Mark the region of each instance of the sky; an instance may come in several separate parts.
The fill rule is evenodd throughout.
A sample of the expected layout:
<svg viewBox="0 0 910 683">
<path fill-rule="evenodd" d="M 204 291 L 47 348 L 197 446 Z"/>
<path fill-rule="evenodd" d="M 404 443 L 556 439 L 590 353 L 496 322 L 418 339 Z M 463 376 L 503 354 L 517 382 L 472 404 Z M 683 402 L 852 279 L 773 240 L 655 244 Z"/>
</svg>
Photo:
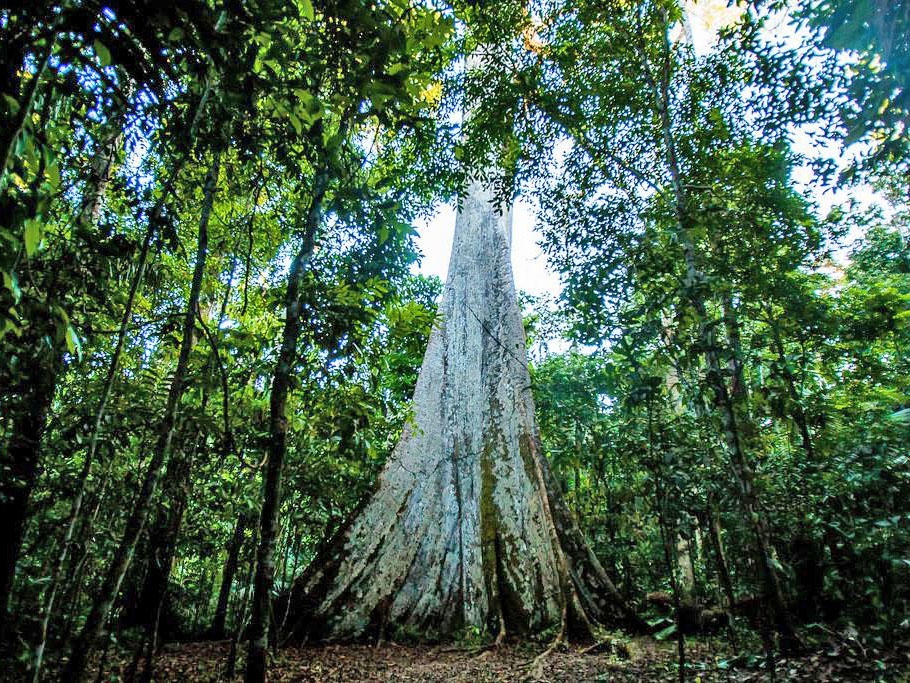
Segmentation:
<svg viewBox="0 0 910 683">
<path fill-rule="evenodd" d="M 538 245 L 540 237 L 536 229 L 536 220 L 533 207 L 520 199 L 513 207 L 512 250 L 512 266 L 517 290 L 534 295 L 557 294 L 562 290 L 558 274 L 549 269 L 544 255 Z M 454 205 L 441 206 L 433 218 L 416 223 L 419 233 L 418 246 L 424 256 L 415 271 L 423 275 L 435 275 L 445 281 L 453 238 L 456 214 Z"/>
</svg>

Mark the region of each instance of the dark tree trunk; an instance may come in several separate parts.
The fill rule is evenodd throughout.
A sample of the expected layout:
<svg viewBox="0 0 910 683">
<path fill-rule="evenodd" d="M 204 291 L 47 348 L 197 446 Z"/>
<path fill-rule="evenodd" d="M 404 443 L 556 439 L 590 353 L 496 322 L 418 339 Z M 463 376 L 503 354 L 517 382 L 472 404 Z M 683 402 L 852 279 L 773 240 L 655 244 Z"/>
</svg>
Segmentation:
<svg viewBox="0 0 910 683">
<path fill-rule="evenodd" d="M 228 680 L 232 680 L 235 674 L 236 662 L 238 649 L 247 621 L 247 614 L 250 598 L 251 589 L 250 585 L 254 575 L 256 562 L 256 550 L 258 546 L 258 525 L 253 530 L 253 534 L 247 567 L 242 583 L 243 588 L 235 614 L 235 625 L 233 630 L 225 677 Z"/>
<path fill-rule="evenodd" d="M 247 513 L 244 511 L 238 516 L 232 536 L 227 547 L 227 556 L 224 564 L 215 614 L 211 628 L 212 639 L 224 639 L 226 635 L 226 624 L 232 585 L 239 566 L 240 555 L 243 544 L 244 534 L 250 523 Z"/>
<path fill-rule="evenodd" d="M 0 132 L 0 175 L 0 192 L 5 187 L 7 170 L 12 160 L 14 151 L 19 137 L 22 133 L 31 114 L 40 81 L 41 81 L 53 48 L 53 43 L 51 41 L 40 58 L 37 71 L 29 80 L 18 104 L 18 108 Z"/>
<path fill-rule="evenodd" d="M 286 414 L 287 402 L 297 357 L 297 348 L 301 327 L 301 291 L 302 281 L 313 252 L 316 233 L 321 220 L 322 206 L 328 183 L 328 170 L 323 168 L 315 173 L 310 204 L 305 215 L 300 248 L 293 261 L 289 272 L 285 302 L 286 315 L 281 347 L 272 382 L 270 401 L 270 430 L 268 450 L 268 461 L 265 474 L 264 494 L 260 520 L 260 535 L 252 610 L 247 665 L 245 679 L 248 683 L 261 683 L 265 681 L 270 628 L 271 594 L 275 570 L 275 548 L 278 531 L 278 515 L 281 498 L 281 486 L 282 470 L 287 447 L 288 420 Z"/>
<path fill-rule="evenodd" d="M 29 499 L 38 476 L 40 444 L 45 427 L 49 408 L 55 391 L 58 371 L 55 360 L 42 354 L 32 358 L 32 364 L 21 371 L 25 374 L 21 395 L 25 397 L 21 405 L 17 407 L 12 427 L 12 436 L 7 445 L 6 456 L 0 481 L 0 576 L 0 641 L 4 637 L 7 624 L 7 612 L 27 519 Z"/>
<path fill-rule="evenodd" d="M 754 485 L 754 477 L 743 443 L 738 417 L 723 373 L 715 327 L 708 313 L 705 293 L 711 291 L 708 279 L 700 269 L 696 246 L 692 236 L 688 196 L 679 164 L 670 108 L 669 36 L 665 34 L 663 62 L 654 74 L 644 46 L 641 50 L 642 65 L 651 88 L 664 146 L 664 159 L 669 176 L 675 205 L 677 236 L 683 252 L 683 263 L 686 275 L 686 298 L 699 318 L 698 342 L 707 367 L 707 382 L 713 393 L 715 406 L 720 417 L 731 470 L 736 483 L 746 522 L 753 531 L 755 552 L 765 593 L 765 598 L 774 615 L 783 651 L 798 650 L 801 644 L 791 621 L 779 575 L 773 561 L 773 548 L 767 524 Z M 664 30 L 669 31 L 668 22 Z"/>
<path fill-rule="evenodd" d="M 807 418 L 797 386 L 797 382 L 790 365 L 782 338 L 776 322 L 771 315 L 771 311 L 767 310 L 767 321 L 772 334 L 772 339 L 775 351 L 777 355 L 781 374 L 785 382 L 792 406 L 791 411 L 791 416 L 799 431 L 802 448 L 806 456 L 810 468 L 815 467 L 815 453 Z"/>
<path fill-rule="evenodd" d="M 11 435 L 6 446 L 5 456 L 0 463 L 0 543 L 0 643 L 5 642 L 8 625 L 8 610 L 27 520 L 29 500 L 39 472 L 40 445 L 57 380 L 58 365 L 48 354 L 35 351 L 32 358 L 25 359 L 21 371 L 23 377 L 15 396 L 21 397 L 12 422 Z M 8 169 L 18 140 L 32 112 L 38 89 L 53 47 L 50 43 L 39 57 L 38 70 L 25 85 L 20 97 L 21 79 L 20 72 L 28 47 L 29 27 L 7 27 L 0 35 L 3 40 L 0 56 L 9 60 L 0 66 L 0 92 L 17 100 L 18 108 L 1 121 L 0 142 L 0 222 L 6 222 L 12 210 L 11 200 L 5 193 Z M 37 341 L 30 346 L 37 351 L 43 344 Z"/>
<path fill-rule="evenodd" d="M 164 603 L 171 571 L 175 557 L 177 542 L 189 496 L 194 446 L 189 453 L 169 459 L 162 483 L 162 498 L 169 503 L 160 508 L 148 536 L 148 565 L 133 617 L 129 624 L 149 626 L 158 621 Z"/>
<path fill-rule="evenodd" d="M 96 424 L 89 451 L 81 469 L 78 488 L 71 504 L 59 551 L 54 557 L 44 598 L 44 603 L 38 643 L 36 647 L 32 678 L 34 683 L 40 681 L 43 655 L 47 640 L 49 625 L 52 618 L 62 571 L 70 552 L 75 529 L 78 524 L 89 478 L 97 450 L 97 428 L 101 424 Z M 122 110 L 105 130 L 88 179 L 79 218 L 79 227 L 85 230 L 91 229 L 97 223 L 107 190 L 112 178 L 114 165 L 122 139 L 122 126 L 126 116 Z M 105 396 L 109 395 L 115 374 L 109 371 L 103 390 Z M 112 362 L 111 367 L 115 370 L 119 360 L 119 354 Z M 131 314 L 132 304 L 130 299 L 125 318 Z M 120 332 L 125 335 L 125 328 Z"/>
<path fill-rule="evenodd" d="M 731 354 L 730 364 L 731 376 L 730 394 L 735 401 L 747 408 L 748 400 L 748 390 L 744 376 L 744 366 L 742 346 L 742 332 L 734 302 L 729 292 L 725 291 L 720 295 L 727 338 Z"/>
</svg>

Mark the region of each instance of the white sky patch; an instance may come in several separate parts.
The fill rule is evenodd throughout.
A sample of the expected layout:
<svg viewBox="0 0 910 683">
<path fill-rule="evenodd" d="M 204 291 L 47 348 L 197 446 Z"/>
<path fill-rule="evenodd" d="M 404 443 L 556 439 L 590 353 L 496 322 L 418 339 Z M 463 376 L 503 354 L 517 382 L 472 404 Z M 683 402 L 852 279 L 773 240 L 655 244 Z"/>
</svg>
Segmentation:
<svg viewBox="0 0 910 683">
<path fill-rule="evenodd" d="M 513 207 L 512 264 L 517 290 L 537 296 L 544 294 L 558 295 L 562 289 L 558 274 L 551 270 L 538 244 L 542 237 L 537 230 L 533 207 L 527 202 L 519 199 Z M 411 270 L 426 276 L 434 275 L 446 279 L 454 232 L 456 213 L 454 205 L 443 205 L 431 219 L 418 221 L 417 226 L 419 232 L 417 243 L 423 257 L 418 265 Z"/>
</svg>

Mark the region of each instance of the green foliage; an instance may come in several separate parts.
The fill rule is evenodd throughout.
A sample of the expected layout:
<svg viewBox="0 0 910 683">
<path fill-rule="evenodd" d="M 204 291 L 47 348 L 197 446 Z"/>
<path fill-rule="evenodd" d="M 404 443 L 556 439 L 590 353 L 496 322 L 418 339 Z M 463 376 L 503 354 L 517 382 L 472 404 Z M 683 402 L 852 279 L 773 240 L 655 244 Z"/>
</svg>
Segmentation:
<svg viewBox="0 0 910 683">
<path fill-rule="evenodd" d="M 838 100 L 831 62 L 815 56 L 820 75 L 806 72 L 805 53 L 761 42 L 766 14 L 749 15 L 733 35 L 750 38 L 737 45 L 723 41 L 701 56 L 684 40 L 666 38 L 680 31 L 678 7 L 672 2 L 581 4 L 541 17 L 538 55 L 523 62 L 523 95 L 531 108 L 527 172 L 537 189 L 544 232 L 543 248 L 564 277 L 563 308 L 572 339 L 590 346 L 586 354 L 544 355 L 535 372 L 535 389 L 544 444 L 582 523 L 629 596 L 674 586 L 667 573 L 685 574 L 676 539 L 689 545 L 695 579 L 693 599 L 724 604 L 763 590 L 754 560 L 751 521 L 743 511 L 738 471 L 727 466 L 728 429 L 707 360 L 706 339 L 722 362 L 720 375 L 734 406 L 738 438 L 750 460 L 776 552 L 772 560 L 788 588 L 791 608 L 801 617 L 852 620 L 873 626 L 876 637 L 901 638 L 908 614 L 903 563 L 910 549 L 906 523 L 906 419 L 906 215 L 899 198 L 906 185 L 898 174 L 881 185 L 893 194 L 891 226 L 842 207 L 823 220 L 792 179 L 796 168 L 816 170 L 820 187 L 829 182 L 824 167 L 796 153 L 787 140 L 791 130 L 828 121 Z M 866 231 L 844 268 L 831 254 L 850 229 Z M 722 567 L 711 529 L 718 528 L 728 567 Z M 723 571 L 731 575 L 733 595 L 725 595 Z M 540 174 L 554 163 L 561 172 Z"/>
<path fill-rule="evenodd" d="M 905 639 L 910 611 L 910 251 L 907 247 L 907 2 L 807 0 L 796 11 L 799 48 L 768 38 L 780 3 L 757 2 L 707 50 L 685 40 L 683 6 L 673 0 L 467 3 L 324 1 L 155 4 L 81 1 L 0 8 L 0 481 L 3 524 L 23 532 L 2 537 L 17 569 L 4 651 L 26 668 L 42 635 L 32 618 L 48 605 L 49 568 L 67 547 L 48 645 L 53 666 L 84 621 L 142 483 L 177 361 L 209 168 L 220 158 L 209 229 L 209 250 L 172 446 L 172 463 L 188 467 L 186 483 L 167 473 L 110 623 L 127 623 L 155 554 L 154 523 L 184 503 L 161 638 L 206 634 L 230 556 L 239 564 L 228 589 L 228 630 L 244 627 L 254 574 L 256 530 L 270 433 L 271 387 L 281 345 L 289 263 L 313 239 L 299 293 L 302 329 L 291 367 L 286 468 L 273 592 L 284 596 L 323 539 L 338 529 L 370 489 L 410 416 L 408 405 L 435 316 L 440 281 L 413 276 L 415 222 L 461 189 L 468 174 L 492 184 L 503 201 L 521 192 L 537 200 L 544 251 L 565 282 L 560 302 L 534 301 L 530 329 L 535 395 L 543 443 L 572 510 L 621 591 L 644 608 L 644 593 L 677 589 L 692 605 L 720 604 L 738 615 L 763 588 L 737 473 L 729 467 L 729 428 L 714 386 L 726 387 L 789 605 L 801 620 L 864 625 L 871 638 Z M 793 141 L 804 138 L 857 152 L 862 163 L 843 174 L 874 181 L 886 210 L 866 213 L 848 203 L 822 216 L 811 188 L 831 187 L 839 160 Z M 75 500 L 85 492 L 71 544 L 63 541 Z M 658 638 L 674 636 L 682 622 L 664 613 Z M 317 230 L 305 228 L 317 203 Z"/>
</svg>

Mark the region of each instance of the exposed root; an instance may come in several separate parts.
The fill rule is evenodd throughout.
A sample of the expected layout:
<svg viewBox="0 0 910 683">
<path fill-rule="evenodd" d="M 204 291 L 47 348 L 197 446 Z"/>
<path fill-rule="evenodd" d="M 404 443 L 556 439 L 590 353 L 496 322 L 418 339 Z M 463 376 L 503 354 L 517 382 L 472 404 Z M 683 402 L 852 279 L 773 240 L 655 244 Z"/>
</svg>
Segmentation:
<svg viewBox="0 0 910 683">
<path fill-rule="evenodd" d="M 475 648 L 469 652 L 469 656 L 479 659 L 484 659 L 496 650 L 497 650 L 500 644 L 498 641 L 494 641 L 494 642 Z"/>
<path fill-rule="evenodd" d="M 471 654 L 479 659 L 483 659 L 492 652 L 499 649 L 505 640 L 507 633 L 504 624 L 501 619 L 499 633 L 493 642 L 474 650 Z"/>
<path fill-rule="evenodd" d="M 528 674 L 523 680 L 529 683 L 533 682 L 546 680 L 544 676 L 544 669 L 546 661 L 554 652 L 565 647 L 565 640 L 562 633 L 550 643 L 550 644 L 543 652 L 535 657 L 528 666 Z"/>
<path fill-rule="evenodd" d="M 564 606 L 563 611 L 562 620 L 559 633 L 545 650 L 534 658 L 528 666 L 528 674 L 523 680 L 527 682 L 544 681 L 544 666 L 546 661 L 552 653 L 565 647 L 566 642 L 567 624 L 567 612 Z"/>
<path fill-rule="evenodd" d="M 623 640 L 611 637 L 607 637 L 602 639 L 587 647 L 579 651 L 579 655 L 586 655 L 595 656 L 605 654 L 609 654 L 623 660 L 627 660 L 631 658 L 631 653 L 627 644 Z"/>
</svg>

